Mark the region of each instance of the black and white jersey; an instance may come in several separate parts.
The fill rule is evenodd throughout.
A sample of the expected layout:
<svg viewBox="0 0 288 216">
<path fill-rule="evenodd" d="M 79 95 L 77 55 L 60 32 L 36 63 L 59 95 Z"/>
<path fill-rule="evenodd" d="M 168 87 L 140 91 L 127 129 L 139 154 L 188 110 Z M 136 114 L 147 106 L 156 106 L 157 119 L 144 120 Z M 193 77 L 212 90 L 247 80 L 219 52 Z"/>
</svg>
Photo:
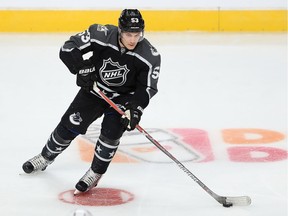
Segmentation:
<svg viewBox="0 0 288 216">
<path fill-rule="evenodd" d="M 91 52 L 92 54 L 90 60 L 96 68 L 97 78 L 97 84 L 100 89 L 107 93 L 114 95 L 133 94 L 132 100 L 143 108 L 144 108 L 148 105 L 149 101 L 158 91 L 157 86 L 160 70 L 160 66 L 161 60 L 160 55 L 156 49 L 145 38 L 138 43 L 134 50 L 127 50 L 120 47 L 118 37 L 118 27 L 111 25 L 105 25 L 95 24 L 90 26 L 87 30 L 83 32 L 70 37 L 70 38 L 63 46 L 60 51 L 60 58 L 74 75 L 78 69 L 83 67 L 83 55 Z"/>
</svg>

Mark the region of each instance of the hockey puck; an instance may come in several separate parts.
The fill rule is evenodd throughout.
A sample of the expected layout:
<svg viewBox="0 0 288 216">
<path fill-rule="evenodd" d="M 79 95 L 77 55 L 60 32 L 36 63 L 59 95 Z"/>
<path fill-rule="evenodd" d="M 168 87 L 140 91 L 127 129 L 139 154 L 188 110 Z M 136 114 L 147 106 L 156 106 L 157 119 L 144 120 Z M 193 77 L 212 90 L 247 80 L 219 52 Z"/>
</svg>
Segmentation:
<svg viewBox="0 0 288 216">
<path fill-rule="evenodd" d="M 224 207 L 228 208 L 233 206 L 233 204 L 231 203 L 223 203 L 223 207 Z"/>
</svg>

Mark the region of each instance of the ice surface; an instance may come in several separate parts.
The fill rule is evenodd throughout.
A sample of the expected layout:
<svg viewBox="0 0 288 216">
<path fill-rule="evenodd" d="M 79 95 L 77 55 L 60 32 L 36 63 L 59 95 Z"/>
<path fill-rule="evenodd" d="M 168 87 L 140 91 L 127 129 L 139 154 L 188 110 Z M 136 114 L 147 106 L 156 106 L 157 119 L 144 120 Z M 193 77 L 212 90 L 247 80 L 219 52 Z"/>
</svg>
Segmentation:
<svg viewBox="0 0 288 216">
<path fill-rule="evenodd" d="M 71 34 L 0 34 L 1 83 L 0 88 L 1 131 L 0 142 L 1 183 L 0 215 L 27 216 L 49 215 L 66 216 L 79 207 L 87 209 L 94 215 L 141 216 L 176 216 L 212 216 L 287 216 L 287 153 L 287 138 L 274 142 L 255 145 L 240 145 L 228 144 L 223 141 L 222 130 L 232 128 L 255 128 L 275 131 L 287 136 L 287 35 L 283 33 L 252 34 L 246 33 L 188 33 L 147 33 L 146 35 L 162 55 L 162 65 L 159 86 L 159 92 L 145 111 L 141 125 L 150 131 L 154 129 L 200 129 L 208 139 L 212 149 L 207 162 L 198 162 L 201 158 L 186 162 L 188 153 L 181 153 L 186 146 L 178 142 L 169 143 L 163 133 L 152 133 L 159 141 L 181 159 L 187 168 L 218 194 L 228 196 L 250 195 L 252 199 L 252 205 L 247 207 L 223 208 L 174 164 L 160 152 L 155 153 L 153 146 L 138 134 L 124 137 L 118 152 L 130 157 L 123 163 L 112 163 L 108 171 L 101 181 L 99 188 L 117 188 L 134 194 L 134 200 L 121 205 L 96 207 L 62 203 L 57 196 L 64 191 L 73 190 L 75 184 L 88 168 L 90 163 L 82 160 L 79 151 L 79 144 L 76 140 L 45 172 L 33 175 L 20 175 L 22 163 L 40 152 L 47 139 L 78 90 L 74 80 L 58 57 L 59 48 Z M 280 149 L 284 158 L 261 162 L 235 162 L 228 153 L 235 147 L 256 147 Z M 143 141 L 145 145 L 144 150 L 154 152 L 141 157 Z M 261 157 L 264 153 L 255 153 L 254 157 Z M 122 198 L 127 201 L 128 195 L 123 193 Z M 93 145 L 85 143 L 89 148 L 93 150 Z"/>
</svg>

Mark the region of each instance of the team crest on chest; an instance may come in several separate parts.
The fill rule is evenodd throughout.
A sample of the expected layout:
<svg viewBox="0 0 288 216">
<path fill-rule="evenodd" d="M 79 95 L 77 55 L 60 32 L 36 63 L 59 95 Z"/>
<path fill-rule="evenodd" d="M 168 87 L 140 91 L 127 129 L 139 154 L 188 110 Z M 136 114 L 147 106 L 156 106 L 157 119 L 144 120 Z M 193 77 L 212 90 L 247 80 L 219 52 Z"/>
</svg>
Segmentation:
<svg viewBox="0 0 288 216">
<path fill-rule="evenodd" d="M 102 66 L 99 71 L 100 72 L 100 76 L 102 81 L 109 86 L 122 86 L 126 81 L 129 70 L 127 67 L 127 65 L 122 66 L 117 62 L 113 62 L 110 57 L 109 59 L 104 59 L 103 62 Z"/>
</svg>

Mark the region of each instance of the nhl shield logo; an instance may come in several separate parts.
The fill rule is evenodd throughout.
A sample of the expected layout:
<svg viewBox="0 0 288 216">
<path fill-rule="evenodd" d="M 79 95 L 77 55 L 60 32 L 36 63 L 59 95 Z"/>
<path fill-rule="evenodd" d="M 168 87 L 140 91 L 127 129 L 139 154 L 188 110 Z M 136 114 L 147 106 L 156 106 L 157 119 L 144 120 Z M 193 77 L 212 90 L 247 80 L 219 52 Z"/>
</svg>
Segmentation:
<svg viewBox="0 0 288 216">
<path fill-rule="evenodd" d="M 113 62 L 110 57 L 108 60 L 106 59 L 103 60 L 103 64 L 99 71 L 101 80 L 107 85 L 110 86 L 119 86 L 123 85 L 126 81 L 127 77 L 127 72 L 128 74 L 129 70 L 127 67 L 127 65 L 122 66 L 117 62 Z"/>
</svg>

